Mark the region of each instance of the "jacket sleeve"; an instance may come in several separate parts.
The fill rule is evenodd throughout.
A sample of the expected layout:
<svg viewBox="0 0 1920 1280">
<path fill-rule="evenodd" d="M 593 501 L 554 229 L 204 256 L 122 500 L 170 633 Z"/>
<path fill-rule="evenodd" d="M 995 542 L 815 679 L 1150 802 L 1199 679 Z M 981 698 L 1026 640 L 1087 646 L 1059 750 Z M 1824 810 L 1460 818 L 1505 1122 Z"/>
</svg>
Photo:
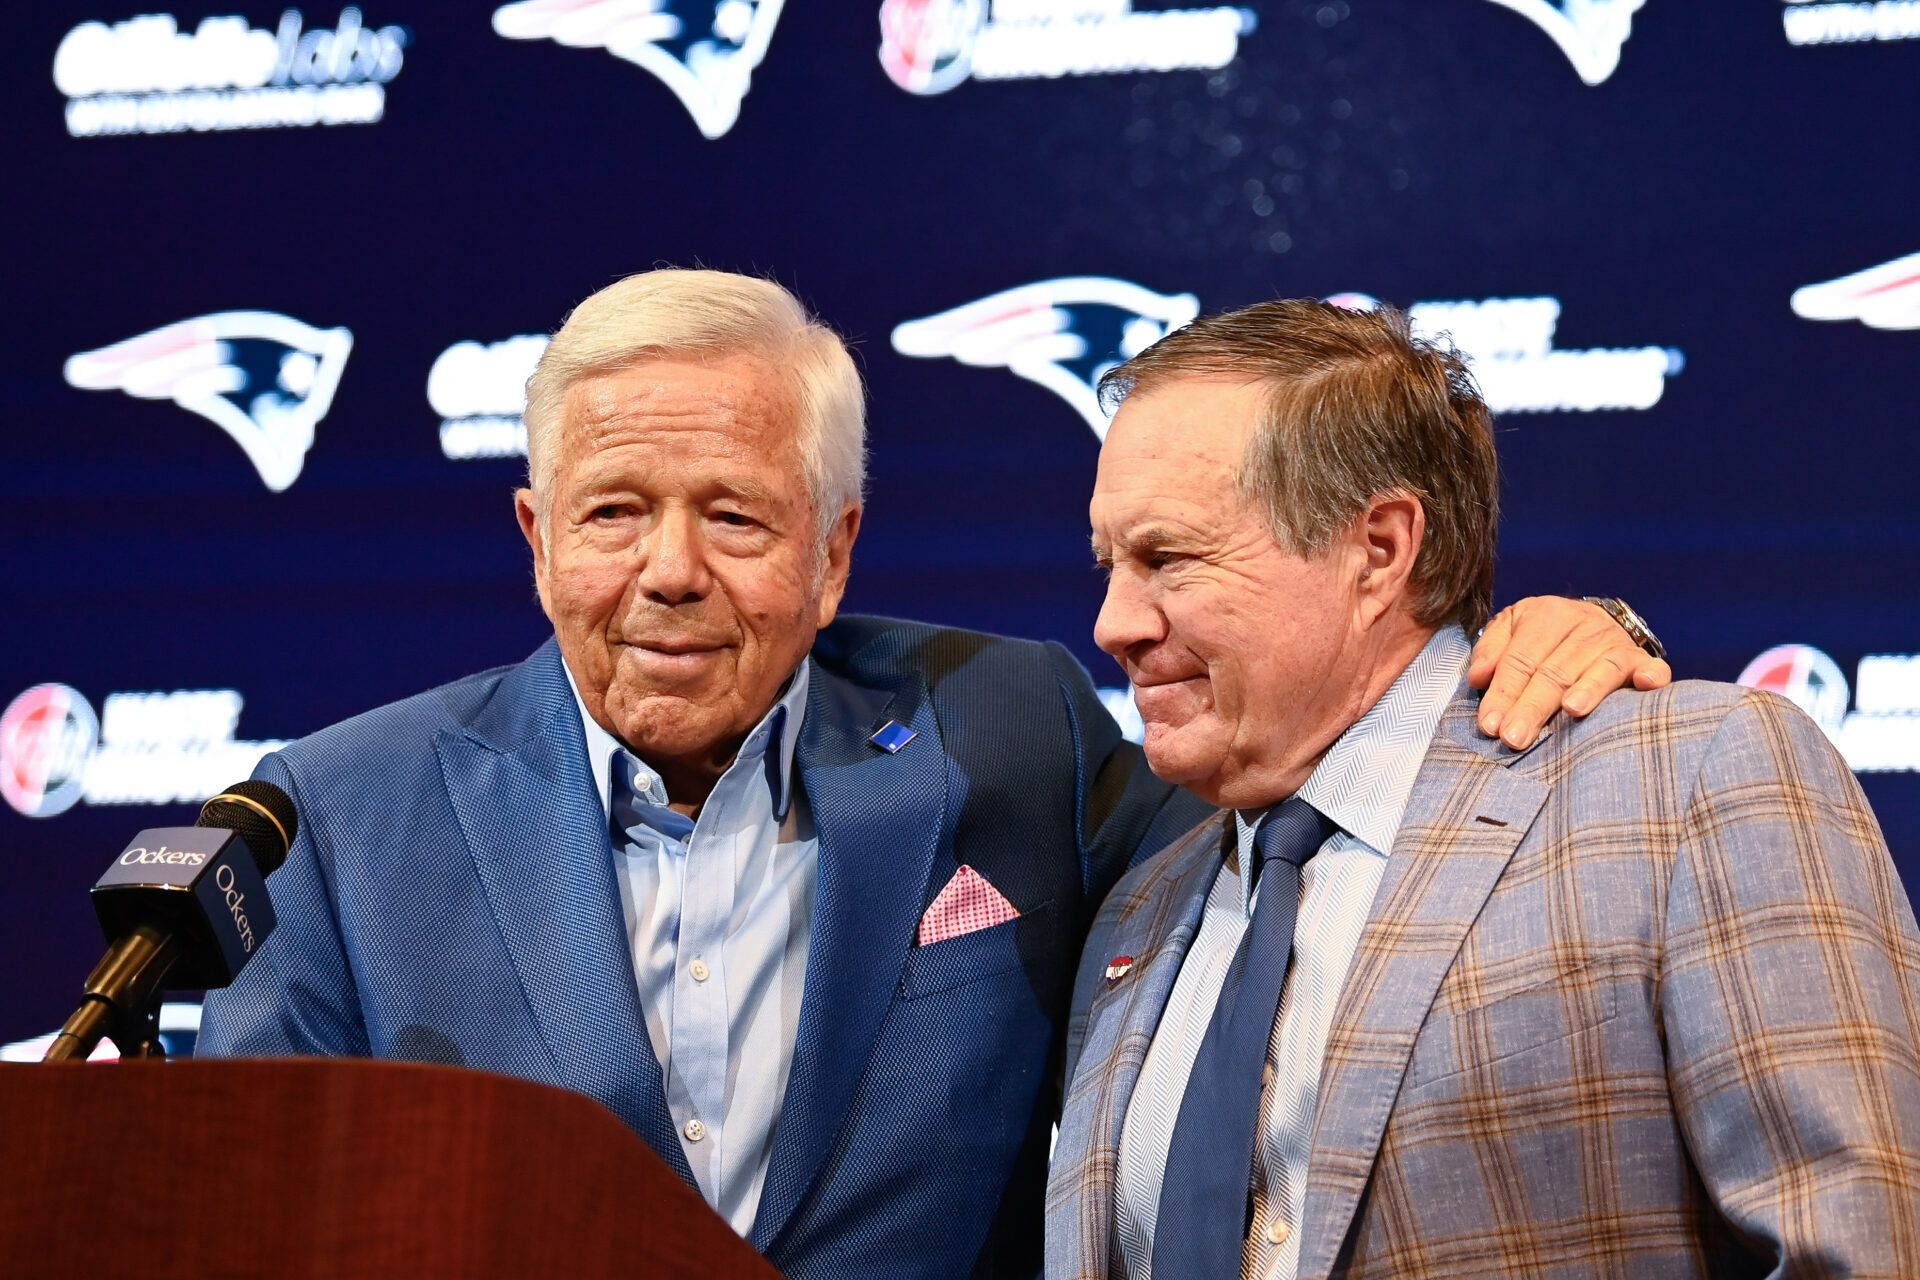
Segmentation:
<svg viewBox="0 0 1920 1280">
<path fill-rule="evenodd" d="M 1751 693 L 1728 714 L 1707 750 L 1686 809 L 1668 898 L 1657 996 L 1667 1040 L 1669 1084 L 1688 1147 L 1711 1200 L 1747 1245 L 1771 1260 L 1772 1276 L 1920 1276 L 1920 933 L 1884 841 L 1855 779 L 1816 725 L 1773 694 Z"/>
<path fill-rule="evenodd" d="M 267 886 L 276 921 L 275 928 L 229 988 L 208 993 L 194 1053 L 201 1057 L 256 1057 L 313 1055 L 366 1055 L 369 1051 L 355 986 L 335 915 L 323 821 L 304 804 L 292 773 L 278 753 L 264 757 L 252 776 L 279 785 L 293 800 L 301 823 L 285 863 L 268 878 Z"/>
<path fill-rule="evenodd" d="M 1074 739 L 1076 755 L 1076 817 L 1082 848 L 1082 872 L 1088 901 L 1097 905 L 1124 873 L 1214 813 L 1214 809 L 1200 799 L 1152 775 L 1140 746 L 1125 740 L 1117 724 L 1102 702 L 1086 672 L 1064 647 L 1050 642 L 1048 648 Z"/>
</svg>

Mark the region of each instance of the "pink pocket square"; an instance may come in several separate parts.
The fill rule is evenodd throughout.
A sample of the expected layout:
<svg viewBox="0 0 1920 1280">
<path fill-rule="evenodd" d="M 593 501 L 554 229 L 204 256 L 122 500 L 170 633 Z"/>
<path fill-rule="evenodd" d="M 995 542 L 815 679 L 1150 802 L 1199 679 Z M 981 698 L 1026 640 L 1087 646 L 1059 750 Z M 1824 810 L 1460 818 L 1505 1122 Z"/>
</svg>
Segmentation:
<svg viewBox="0 0 1920 1280">
<path fill-rule="evenodd" d="M 1019 913 L 1004 896 L 972 867 L 963 864 L 926 911 L 918 927 L 916 945 L 924 946 L 988 928 L 1019 917 Z"/>
</svg>

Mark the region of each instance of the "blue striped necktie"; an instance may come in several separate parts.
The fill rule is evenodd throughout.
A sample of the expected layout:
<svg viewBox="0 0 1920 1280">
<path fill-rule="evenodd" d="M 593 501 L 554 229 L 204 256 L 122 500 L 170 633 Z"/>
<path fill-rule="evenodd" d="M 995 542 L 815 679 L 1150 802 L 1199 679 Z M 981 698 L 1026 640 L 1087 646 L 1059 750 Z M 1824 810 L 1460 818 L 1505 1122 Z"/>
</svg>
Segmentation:
<svg viewBox="0 0 1920 1280">
<path fill-rule="evenodd" d="M 1154 1231 L 1151 1268 L 1156 1280 L 1238 1280 L 1247 1231 L 1255 1131 L 1258 1124 L 1266 1053 L 1289 963 L 1300 888 L 1300 867 L 1337 828 L 1297 795 L 1265 819 L 1255 837 L 1253 867 L 1259 898 L 1229 970 L 1188 1081 L 1171 1138 Z"/>
</svg>

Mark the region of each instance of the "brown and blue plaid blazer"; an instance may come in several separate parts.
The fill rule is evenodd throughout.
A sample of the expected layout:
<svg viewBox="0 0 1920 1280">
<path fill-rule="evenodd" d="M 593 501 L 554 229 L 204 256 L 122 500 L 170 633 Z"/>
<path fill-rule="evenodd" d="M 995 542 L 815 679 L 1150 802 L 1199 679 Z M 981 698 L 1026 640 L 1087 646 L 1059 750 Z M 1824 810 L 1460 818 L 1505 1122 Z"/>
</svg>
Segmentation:
<svg viewBox="0 0 1920 1280">
<path fill-rule="evenodd" d="M 1732 686 L 1687 682 L 1656 693 L 1616 695 L 1583 722 L 1562 721 L 1521 754 L 1478 735 L 1466 690 L 1450 705 L 1424 761 L 1342 994 L 1324 1058 L 1301 1230 L 1299 1277 L 1678 1277 L 1739 1275 L 1920 1277 L 1920 930 L 1860 788 L 1816 725 L 1780 698 Z M 1068 1089 L 1048 1192 L 1047 1275 L 1055 1280 L 1087 1280 L 1125 1273 L 1112 1236 L 1118 1141 L 1132 1090 L 1221 858 L 1219 820 L 1192 831 L 1123 880 L 1100 911 L 1078 978 L 1068 1036 Z M 1135 957 L 1131 971 L 1109 983 L 1106 964 L 1116 954 Z"/>
</svg>

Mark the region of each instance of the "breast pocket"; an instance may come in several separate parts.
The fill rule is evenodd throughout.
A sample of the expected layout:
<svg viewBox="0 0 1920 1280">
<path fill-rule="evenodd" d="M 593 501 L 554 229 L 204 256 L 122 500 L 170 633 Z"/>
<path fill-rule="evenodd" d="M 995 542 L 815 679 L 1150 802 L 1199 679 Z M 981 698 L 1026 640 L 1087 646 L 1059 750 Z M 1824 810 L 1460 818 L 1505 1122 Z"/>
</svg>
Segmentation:
<svg viewBox="0 0 1920 1280">
<path fill-rule="evenodd" d="M 902 978 L 901 997 L 906 1000 L 930 996 L 1022 967 L 1021 936 L 1051 929 L 1053 905 L 1050 901 L 1026 910 L 1019 918 L 909 950 Z"/>
<path fill-rule="evenodd" d="M 1410 1069 L 1409 1085 L 1416 1090 L 1472 1072 L 1496 1070 L 1503 1084 L 1546 1086 L 1575 1078 L 1580 1072 L 1578 1048 L 1584 1038 L 1614 1018 L 1624 975 L 1604 970 L 1579 969 L 1554 974 L 1485 1004 L 1455 1011 L 1426 1025 L 1416 1045 Z"/>
</svg>

